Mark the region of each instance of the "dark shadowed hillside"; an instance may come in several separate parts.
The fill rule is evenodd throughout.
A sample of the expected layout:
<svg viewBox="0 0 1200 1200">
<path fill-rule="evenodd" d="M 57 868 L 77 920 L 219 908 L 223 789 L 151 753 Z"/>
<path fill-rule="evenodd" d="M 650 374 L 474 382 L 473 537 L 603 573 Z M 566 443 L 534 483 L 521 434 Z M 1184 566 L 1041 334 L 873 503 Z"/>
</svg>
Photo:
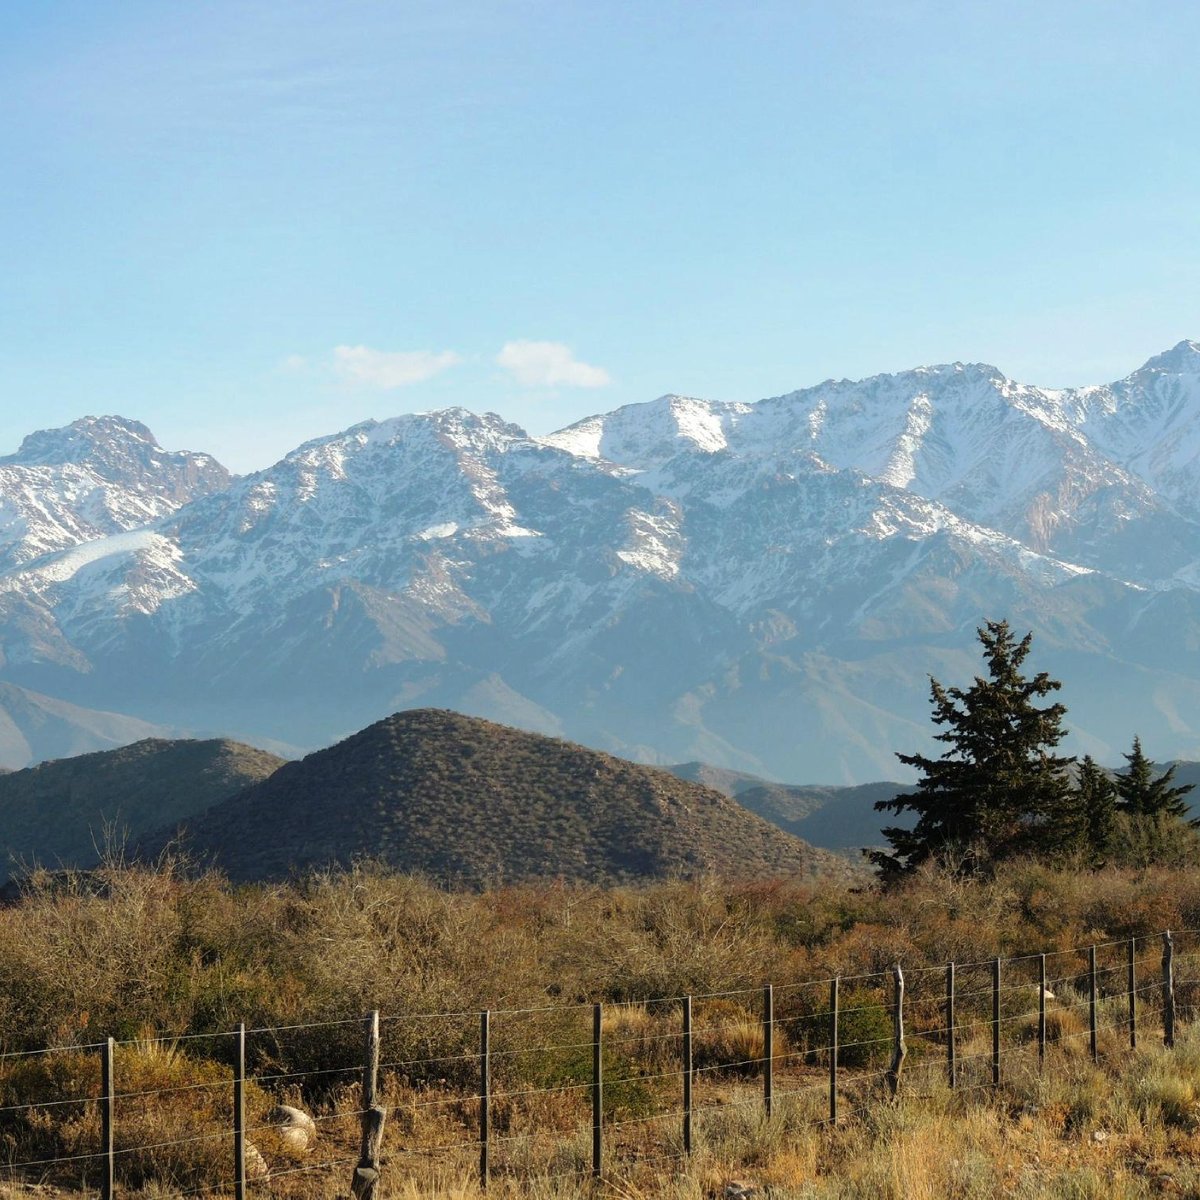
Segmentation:
<svg viewBox="0 0 1200 1200">
<path fill-rule="evenodd" d="M 752 812 L 815 846 L 835 850 L 881 845 L 884 840 L 880 831 L 883 825 L 904 825 L 911 820 L 911 814 L 878 813 L 873 807 L 877 801 L 890 799 L 899 793 L 913 790 L 912 785 L 884 781 L 853 786 L 779 784 L 751 775 L 691 761 L 668 768 L 677 776 L 716 788 Z"/>
<path fill-rule="evenodd" d="M 89 866 L 95 863 L 108 830 L 133 837 L 199 812 L 275 772 L 285 761 L 264 751 L 224 739 L 198 741 L 146 739 L 118 749 L 49 762 L 0 776 L 0 880 L 10 875 L 14 861 L 49 866 Z"/>
<path fill-rule="evenodd" d="M 398 713 L 279 772 L 188 823 L 185 845 L 202 860 L 210 857 L 236 880 L 276 878 L 295 871 L 372 856 L 399 870 L 423 871 L 450 883 L 477 884 L 544 877 L 606 881 L 711 871 L 744 877 L 808 874 L 827 869 L 845 873 L 845 864 L 780 831 L 715 791 L 679 780 L 668 772 L 642 766 L 572 744 L 447 711 L 426 709 Z"/>
<path fill-rule="evenodd" d="M 1190 811 L 1189 816 L 1194 817 L 1200 814 L 1200 762 L 1179 760 L 1172 764 L 1166 764 L 1162 769 L 1173 764 L 1175 768 L 1174 785 L 1180 785 L 1190 784 L 1197 789 L 1187 796 Z"/>
</svg>

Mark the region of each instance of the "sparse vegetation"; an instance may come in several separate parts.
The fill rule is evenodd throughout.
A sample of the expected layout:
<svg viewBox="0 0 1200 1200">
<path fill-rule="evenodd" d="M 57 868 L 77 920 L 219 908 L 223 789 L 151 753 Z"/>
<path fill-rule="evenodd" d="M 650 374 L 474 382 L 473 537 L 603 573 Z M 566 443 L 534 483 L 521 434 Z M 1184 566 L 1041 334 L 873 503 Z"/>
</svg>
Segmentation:
<svg viewBox="0 0 1200 1200">
<path fill-rule="evenodd" d="M 455 884 L 485 887 L 549 876 L 605 883 L 710 872 L 741 878 L 852 870 L 851 864 L 796 839 L 717 792 L 669 774 L 577 745 L 442 710 L 399 712 L 300 762 L 289 763 L 269 778 L 190 821 L 186 844 L 239 880 L 277 879 L 370 855 L 399 870 L 424 872 Z"/>
<path fill-rule="evenodd" d="M 272 774 L 285 760 L 264 751 L 225 739 L 197 740 L 146 739 L 124 747 L 42 763 L 20 771 L 4 773 L 0 781 L 0 883 L 7 877 L 13 863 L 40 864 L 48 868 L 93 866 L 112 845 L 198 813 Z"/>
<path fill-rule="evenodd" d="M 1015 1054 L 996 1096 L 947 1094 L 936 1048 L 940 971 L 923 990 L 921 967 L 1079 945 L 1200 924 L 1200 882 L 1191 871 L 1107 869 L 1087 876 L 1014 860 L 985 882 L 927 867 L 887 894 L 834 882 L 733 885 L 711 878 L 614 889 L 556 882 L 459 893 L 367 866 L 283 884 L 231 887 L 216 875 L 113 865 L 87 875 L 34 875 L 19 903 L 0 910 L 0 1023 L 6 1052 L 122 1037 L 126 1092 L 178 1085 L 214 1085 L 212 1118 L 193 1105 L 185 1124 L 225 1121 L 229 1040 L 215 1036 L 246 1020 L 250 1068 L 263 1082 L 252 1099 L 255 1114 L 277 1099 L 307 1104 L 321 1115 L 322 1155 L 355 1154 L 353 1067 L 361 1057 L 361 1014 L 374 1006 L 400 1019 L 385 1022 L 386 1089 L 397 1187 L 418 1155 L 424 1195 L 475 1195 L 469 1156 L 425 1162 L 420 1148 L 471 1139 L 475 1108 L 439 1099 L 473 1092 L 477 1008 L 530 1009 L 497 1019 L 494 1035 L 495 1130 L 502 1138 L 537 1133 L 532 1143 L 501 1143 L 493 1195 L 517 1188 L 508 1172 L 562 1171 L 564 1179 L 520 1185 L 522 1195 L 586 1195 L 587 1001 L 606 1000 L 606 1113 L 622 1133 L 620 1167 L 631 1193 L 684 1198 L 710 1195 L 722 1179 L 747 1174 L 780 1196 L 1019 1195 L 1151 1195 L 1156 1177 L 1190 1180 L 1200 1078 L 1200 1046 L 1186 1030 L 1174 1055 L 1163 1056 L 1149 1035 L 1135 1059 L 1107 1032 L 1099 1069 L 1088 1062 L 1078 1007 L 1053 1007 L 1048 1022 L 1055 1069 L 1039 1079 L 1031 1050 Z M 848 1091 L 846 1128 L 818 1129 L 821 1095 L 786 1099 L 776 1120 L 764 1125 L 753 1100 L 762 1086 L 745 1064 L 762 1053 L 758 990 L 767 979 L 777 984 L 777 1051 L 789 1065 L 785 1093 L 822 1074 L 828 987 L 806 982 L 881 971 L 899 959 L 911 976 L 910 1094 L 893 1108 Z M 94 1133 L 95 1104 L 65 1104 L 61 1123 L 22 1107 L 44 1088 L 52 1098 L 95 1095 L 95 1056 L 77 1053 L 0 1063 L 0 1145 L 9 1161 L 64 1157 Z M 679 1006 L 660 997 L 723 992 L 694 1006 L 695 1058 L 701 1069 L 696 1153 L 681 1179 L 661 1163 L 629 1164 L 678 1150 L 678 1123 L 654 1120 L 677 1103 Z M 195 1145 L 170 1157 L 128 1154 L 121 1162 L 128 1191 L 227 1185 L 228 1155 L 206 1156 Z M 868 978 L 843 991 L 845 1067 L 875 1070 L 870 1043 L 887 1036 L 884 990 Z M 1005 1018 L 1029 1048 L 1031 990 L 1016 974 Z M 176 1118 L 169 1104 L 126 1112 L 151 1145 Z M 1179 972 L 1179 1009 L 1186 1019 L 1199 997 L 1193 965 Z M 1066 954 L 1054 969 L 1066 978 L 1083 969 L 1079 954 Z M 286 1148 L 261 1141 L 264 1157 L 278 1170 Z M 1058 991 L 1077 1006 L 1081 995 L 1068 978 Z M 964 1034 L 963 1059 L 987 1048 Z M 50 1172 L 52 1183 L 79 1183 L 80 1174 Z M 300 1174 L 280 1194 L 305 1196 Z"/>
</svg>

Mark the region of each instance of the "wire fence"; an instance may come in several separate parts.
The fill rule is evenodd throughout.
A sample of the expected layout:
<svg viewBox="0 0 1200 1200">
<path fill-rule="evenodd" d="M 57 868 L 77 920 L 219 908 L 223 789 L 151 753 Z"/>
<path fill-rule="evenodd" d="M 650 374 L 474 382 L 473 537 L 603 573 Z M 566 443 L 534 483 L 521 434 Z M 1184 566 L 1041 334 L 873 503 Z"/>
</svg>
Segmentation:
<svg viewBox="0 0 1200 1200">
<path fill-rule="evenodd" d="M 556 1005 L 469 1012 L 369 1014 L 367 1018 L 50 1047 L 0 1054 L 0 1181 L 73 1183 L 110 1198 L 154 1180 L 157 1196 L 282 1194 L 327 1178 L 331 1193 L 343 1194 L 348 1173 L 356 1196 L 369 1198 L 385 1172 L 401 1177 L 476 1174 L 482 1186 L 492 1177 L 582 1179 L 684 1158 L 722 1123 L 786 1119 L 796 1126 L 826 1127 L 860 1119 L 874 1106 L 899 1096 L 946 1095 L 966 1104 L 1001 1086 L 1007 1073 L 1069 1054 L 1115 1059 L 1144 1043 L 1174 1044 L 1177 1029 L 1200 1009 L 1200 931 L 1186 930 L 1043 953 L 866 974 L 622 1003 Z M 297 1067 L 298 1052 L 316 1061 Z"/>
</svg>

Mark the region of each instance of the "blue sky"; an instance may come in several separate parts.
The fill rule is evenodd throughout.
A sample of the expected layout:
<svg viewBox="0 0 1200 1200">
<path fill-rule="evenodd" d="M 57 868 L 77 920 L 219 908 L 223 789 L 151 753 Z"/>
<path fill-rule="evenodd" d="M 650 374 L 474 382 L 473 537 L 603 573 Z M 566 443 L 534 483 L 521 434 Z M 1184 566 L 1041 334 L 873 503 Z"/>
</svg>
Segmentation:
<svg viewBox="0 0 1200 1200">
<path fill-rule="evenodd" d="M 1023 381 L 1057 386 L 1115 379 L 1184 337 L 1200 337 L 1200 73 L 1194 69 L 1200 6 L 1192 3 L 776 3 L 407 2 L 8 0 L 0 57 L 0 453 L 12 451 L 28 430 L 109 411 L 145 420 L 169 448 L 208 449 L 238 471 L 264 466 L 301 441 L 364 419 L 453 404 L 496 411 L 536 432 L 669 391 L 747 401 L 821 381 L 950 360 L 987 361 Z"/>
</svg>

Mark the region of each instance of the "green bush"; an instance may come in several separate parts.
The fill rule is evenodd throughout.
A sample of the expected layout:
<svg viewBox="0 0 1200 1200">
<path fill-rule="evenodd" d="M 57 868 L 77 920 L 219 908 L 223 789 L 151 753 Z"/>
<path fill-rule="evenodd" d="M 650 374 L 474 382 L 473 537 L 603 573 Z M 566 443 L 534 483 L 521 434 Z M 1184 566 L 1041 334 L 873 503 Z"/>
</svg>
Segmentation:
<svg viewBox="0 0 1200 1200">
<path fill-rule="evenodd" d="M 838 1036 L 840 1066 L 855 1068 L 885 1062 L 890 1053 L 893 1025 L 890 1007 L 884 997 L 877 991 L 865 989 L 843 989 L 839 995 Z M 828 1049 L 831 1020 L 828 1012 L 812 1012 L 795 1017 L 785 1023 L 789 1035 L 796 1044 L 804 1047 L 813 1061 Z"/>
</svg>

